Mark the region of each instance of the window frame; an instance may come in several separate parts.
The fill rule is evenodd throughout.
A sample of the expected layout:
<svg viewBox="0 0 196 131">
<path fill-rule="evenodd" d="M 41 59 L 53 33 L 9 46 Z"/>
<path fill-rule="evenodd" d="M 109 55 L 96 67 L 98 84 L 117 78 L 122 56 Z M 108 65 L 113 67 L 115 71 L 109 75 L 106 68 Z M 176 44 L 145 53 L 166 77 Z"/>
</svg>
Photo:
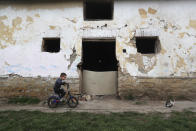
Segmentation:
<svg viewBox="0 0 196 131">
<path fill-rule="evenodd" d="M 41 52 L 45 52 L 54 53 L 59 53 L 61 49 L 61 38 L 59 37 L 43 37 L 42 40 Z M 44 47 L 45 45 L 45 41 L 48 40 L 59 40 L 59 50 L 56 52 L 54 52 L 46 51 Z"/>
<path fill-rule="evenodd" d="M 160 39 L 159 41 L 159 36 L 136 36 L 135 39 L 135 44 L 137 51 L 137 53 L 139 53 L 143 55 L 155 55 L 159 53 L 161 46 Z M 137 44 L 137 38 L 143 39 L 141 38 L 145 39 L 149 39 L 147 38 L 152 39 L 156 40 L 155 41 L 154 45 L 155 43 L 154 47 L 155 45 L 154 53 L 143 53 L 138 51 Z"/>
<path fill-rule="evenodd" d="M 114 0 L 108 0 L 105 2 L 110 2 L 111 6 L 112 14 L 111 19 L 91 19 L 90 17 L 90 19 L 86 17 L 86 2 L 89 0 L 83 0 L 83 20 L 86 21 L 112 21 L 114 18 Z M 96 1 L 100 1 L 98 0 L 93 0 Z M 104 3 L 104 0 L 103 1 Z"/>
</svg>

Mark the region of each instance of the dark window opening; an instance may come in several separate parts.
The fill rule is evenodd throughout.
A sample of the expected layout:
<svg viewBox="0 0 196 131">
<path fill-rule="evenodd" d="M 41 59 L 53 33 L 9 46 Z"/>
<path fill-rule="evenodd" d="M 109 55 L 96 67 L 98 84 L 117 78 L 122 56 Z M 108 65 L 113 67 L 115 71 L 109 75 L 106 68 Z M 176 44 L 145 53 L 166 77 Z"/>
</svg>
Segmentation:
<svg viewBox="0 0 196 131">
<path fill-rule="evenodd" d="M 126 49 L 123 49 L 123 53 L 126 53 Z"/>
<path fill-rule="evenodd" d="M 84 20 L 109 20 L 113 19 L 113 1 L 111 0 L 84 0 Z"/>
<path fill-rule="evenodd" d="M 60 51 L 60 38 L 43 38 L 42 49 L 43 52 L 48 52 L 55 53 Z"/>
<path fill-rule="evenodd" d="M 117 63 L 115 49 L 115 41 L 83 41 L 82 47 L 83 49 L 82 53 L 83 55 L 82 59 L 83 61 L 83 66 L 82 64 L 83 69 L 93 71 L 117 71 Z"/>
<path fill-rule="evenodd" d="M 158 37 L 136 37 L 136 42 L 137 52 L 141 53 L 142 54 L 154 54 L 158 52 L 159 50 L 159 42 Z"/>
</svg>

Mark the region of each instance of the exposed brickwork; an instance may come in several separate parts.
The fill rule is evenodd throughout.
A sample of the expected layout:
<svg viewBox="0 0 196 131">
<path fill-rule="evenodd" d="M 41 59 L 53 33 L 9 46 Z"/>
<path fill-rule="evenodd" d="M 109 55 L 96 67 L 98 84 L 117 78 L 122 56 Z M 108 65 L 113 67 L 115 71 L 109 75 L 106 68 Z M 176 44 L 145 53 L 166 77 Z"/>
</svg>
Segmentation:
<svg viewBox="0 0 196 131">
<path fill-rule="evenodd" d="M 45 78 L 39 77 L 35 78 L 27 77 L 23 77 L 16 75 L 12 75 L 14 76 L 5 77 L 1 77 L 0 80 L 0 97 L 7 97 L 24 96 L 28 96 L 37 97 L 41 99 L 45 99 L 46 98 L 51 94 L 53 93 L 53 86 L 55 82 L 56 78 Z M 79 92 L 79 80 L 77 79 L 69 79 L 66 81 L 70 83 L 71 91 L 74 93 L 78 94 Z"/>
<path fill-rule="evenodd" d="M 146 98 L 154 100 L 165 100 L 168 96 L 172 96 L 178 99 L 185 100 L 183 99 L 196 100 L 196 78 L 161 78 L 139 77 L 132 77 L 127 73 L 123 73 L 119 70 L 118 79 L 118 93 L 120 97 L 124 98 L 124 96 L 130 95 L 134 98 L 139 98 L 137 99 Z M 8 77 L 1 77 L 0 80 L 0 97 L 7 97 L 24 96 L 28 96 L 37 97 L 41 99 L 46 99 L 49 95 L 53 93 L 53 86 L 56 79 L 57 78 L 49 78 L 38 77 L 34 78 L 28 77 L 23 77 L 16 75 L 12 75 Z M 73 94 L 79 94 L 79 79 L 69 79 L 66 81 L 70 83 L 71 90 Z"/>
<path fill-rule="evenodd" d="M 163 77 L 158 78 L 146 77 L 132 77 L 128 74 L 127 73 L 123 73 L 120 71 L 119 70 L 118 88 L 118 92 L 121 97 L 130 95 L 134 98 L 147 98 L 155 100 L 165 100 L 168 96 L 172 96 L 176 99 L 183 99 L 181 100 L 187 99 L 192 100 L 196 100 L 196 78 L 187 78 L 177 77 L 173 78 Z"/>
</svg>

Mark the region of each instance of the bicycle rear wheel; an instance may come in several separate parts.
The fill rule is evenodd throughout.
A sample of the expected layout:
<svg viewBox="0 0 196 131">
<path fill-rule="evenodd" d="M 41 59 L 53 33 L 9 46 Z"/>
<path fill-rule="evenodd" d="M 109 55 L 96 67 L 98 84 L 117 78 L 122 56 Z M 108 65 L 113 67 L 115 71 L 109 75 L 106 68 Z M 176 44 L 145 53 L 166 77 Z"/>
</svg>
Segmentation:
<svg viewBox="0 0 196 131">
<path fill-rule="evenodd" d="M 56 108 L 58 103 L 57 101 L 58 101 L 56 97 L 53 96 L 49 98 L 48 101 L 48 106 L 51 108 Z"/>
<path fill-rule="evenodd" d="M 70 108 L 74 108 L 77 107 L 78 103 L 78 101 L 76 97 L 71 96 L 68 101 L 68 105 Z"/>
</svg>

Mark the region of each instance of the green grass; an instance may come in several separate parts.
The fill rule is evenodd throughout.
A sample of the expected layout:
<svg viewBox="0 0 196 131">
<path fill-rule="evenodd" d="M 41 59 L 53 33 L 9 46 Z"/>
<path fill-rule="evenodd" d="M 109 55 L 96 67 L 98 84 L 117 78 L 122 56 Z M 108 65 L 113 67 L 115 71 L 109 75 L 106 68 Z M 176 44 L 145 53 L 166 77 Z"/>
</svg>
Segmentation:
<svg viewBox="0 0 196 131">
<path fill-rule="evenodd" d="M 37 98 L 31 97 L 16 97 L 12 98 L 9 98 L 8 101 L 9 104 L 37 104 L 41 101 Z"/>
<path fill-rule="evenodd" d="M 144 105 L 148 102 L 144 101 L 136 101 L 135 104 L 138 105 Z"/>
<path fill-rule="evenodd" d="M 129 95 L 124 96 L 124 99 L 129 100 L 135 100 L 135 97 L 131 94 L 127 94 Z"/>
<path fill-rule="evenodd" d="M 196 131 L 196 113 L 191 112 L 187 111 L 181 112 L 175 112 L 171 113 L 169 117 L 164 114 L 160 113 L 147 114 L 143 114 L 131 112 L 121 113 L 102 114 L 82 113 L 71 112 L 61 113 L 44 113 L 36 111 L 31 112 L 29 111 L 4 111 L 0 113 L 0 130 L 4 131 L 5 130 L 22 131 L 22 130 L 26 131 L 26 130 L 30 131 L 55 130 L 86 131 Z"/>
</svg>

